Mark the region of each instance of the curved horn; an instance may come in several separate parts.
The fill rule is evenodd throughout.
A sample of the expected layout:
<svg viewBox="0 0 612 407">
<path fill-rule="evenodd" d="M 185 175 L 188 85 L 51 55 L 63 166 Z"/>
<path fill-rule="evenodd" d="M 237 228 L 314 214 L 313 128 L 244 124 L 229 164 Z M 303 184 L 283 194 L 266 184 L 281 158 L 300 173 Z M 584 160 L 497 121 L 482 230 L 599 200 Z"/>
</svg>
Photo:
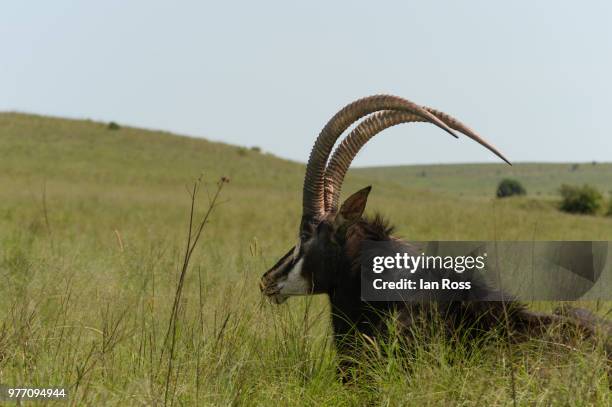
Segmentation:
<svg viewBox="0 0 612 407">
<path fill-rule="evenodd" d="M 361 122 L 340 144 L 334 152 L 325 173 L 325 211 L 336 211 L 339 203 L 341 189 L 344 177 L 353 159 L 364 145 L 374 136 L 387 128 L 403 123 L 425 121 L 422 117 L 408 112 L 392 110 L 388 110 L 372 114 Z M 427 107 L 423 108 L 433 114 L 447 125 L 474 140 L 495 154 L 510 165 L 512 164 L 501 153 L 472 130 L 456 119 L 446 113 Z"/>
<path fill-rule="evenodd" d="M 360 99 L 346 106 L 333 116 L 320 133 L 311 151 L 306 170 L 303 189 L 303 209 L 301 230 L 304 230 L 304 223 L 319 219 L 325 212 L 325 200 L 324 182 L 325 168 L 332 149 L 339 136 L 354 122 L 371 113 L 382 110 L 394 110 L 411 113 L 423 120 L 432 123 L 446 131 L 455 137 L 457 137 L 449 126 L 433 114 L 422 107 L 408 100 L 396 96 L 386 95 L 376 95 Z"/>
</svg>

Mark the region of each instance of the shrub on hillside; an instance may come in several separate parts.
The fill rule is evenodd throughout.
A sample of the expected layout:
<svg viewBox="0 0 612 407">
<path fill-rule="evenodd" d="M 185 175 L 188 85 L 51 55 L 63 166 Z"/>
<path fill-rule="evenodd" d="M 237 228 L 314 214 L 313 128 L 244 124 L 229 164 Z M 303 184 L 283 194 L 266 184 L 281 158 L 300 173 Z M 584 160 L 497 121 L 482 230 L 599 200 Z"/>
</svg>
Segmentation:
<svg viewBox="0 0 612 407">
<path fill-rule="evenodd" d="M 512 179 L 504 179 L 499 183 L 496 194 L 498 198 L 501 198 L 518 195 L 525 195 L 526 191 L 519 181 Z"/>
<path fill-rule="evenodd" d="M 585 183 L 583 186 L 579 186 L 561 185 L 560 192 L 562 198 L 561 202 L 560 209 L 566 212 L 572 213 L 589 214 L 594 214 L 600 209 L 603 197 L 601 193 L 595 188 Z"/>
<path fill-rule="evenodd" d="M 609 202 L 609 204 L 608 208 L 607 213 L 606 215 L 610 217 L 612 217 L 612 198 Z"/>
<path fill-rule="evenodd" d="M 121 128 L 119 124 L 113 121 L 112 121 L 108 123 L 107 128 L 110 130 L 119 130 Z"/>
</svg>

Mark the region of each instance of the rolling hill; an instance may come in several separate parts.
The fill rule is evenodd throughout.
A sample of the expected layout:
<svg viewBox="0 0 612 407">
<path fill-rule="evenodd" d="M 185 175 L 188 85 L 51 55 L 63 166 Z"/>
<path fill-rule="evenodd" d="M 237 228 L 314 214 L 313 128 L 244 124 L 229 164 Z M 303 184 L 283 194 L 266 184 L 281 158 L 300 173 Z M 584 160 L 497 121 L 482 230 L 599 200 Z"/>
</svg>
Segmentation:
<svg viewBox="0 0 612 407">
<path fill-rule="evenodd" d="M 459 400 L 466 405 L 488 405 L 580 404 L 609 405 L 610 397 L 604 358 L 586 342 L 571 348 L 549 348 L 537 340 L 514 348 L 511 356 L 502 342 L 468 349 L 458 342 L 449 343 L 437 337 L 417 348 L 406 369 L 405 360 L 392 357 L 375 359 L 363 386 L 344 386 L 337 379 L 324 296 L 291 299 L 288 306 L 272 307 L 263 303 L 257 284 L 262 273 L 295 242 L 300 212 L 304 166 L 254 150 L 156 131 L 124 127 L 112 130 L 104 123 L 2 112 L 0 122 L 0 383 L 36 386 L 66 385 L 72 405 L 160 405 L 169 400 L 185 405 L 393 405 L 453 405 Z M 448 165 L 356 169 L 348 173 L 345 194 L 371 183 L 374 187 L 368 203 L 368 212 L 378 211 L 393 221 L 400 236 L 415 240 L 583 240 L 612 240 L 612 217 L 567 215 L 557 210 L 553 191 L 562 183 L 590 183 L 607 192 L 612 186 L 611 164 L 572 164 Z M 176 295 L 188 229 L 190 189 L 201 174 L 203 180 L 194 216 L 201 217 L 220 176 L 229 177 L 188 269 L 180 297 Z M 525 197 L 498 200 L 493 197 L 496 183 L 508 174 L 522 181 L 530 193 Z M 599 302 L 591 308 L 604 314 Z M 534 305 L 550 309 L 554 304 Z"/>
<path fill-rule="evenodd" d="M 124 127 L 111 131 L 105 123 L 53 118 L 22 114 L 0 113 L 0 198 L 10 210 L 38 209 L 44 184 L 50 209 L 61 211 L 78 204 L 85 211 L 99 205 L 120 205 L 127 212 L 140 206 L 155 213 L 154 218 L 160 219 L 182 209 L 187 198 L 186 187 L 201 174 L 210 183 L 225 175 L 232 180 L 224 194 L 227 200 L 221 217 L 230 229 L 236 228 L 260 236 L 259 228 L 281 225 L 281 235 L 296 228 L 299 213 L 304 166 L 251 149 L 159 132 Z M 611 237 L 610 218 L 564 215 L 555 209 L 556 190 L 562 183 L 595 185 L 604 192 L 612 189 L 612 164 L 535 164 L 507 166 L 502 164 L 438 165 L 351 169 L 343 192 L 348 193 L 369 183 L 375 187 L 368 208 L 381 212 L 395 221 L 401 234 L 407 234 L 416 239 L 468 239 L 503 235 L 509 238 L 559 238 L 591 239 Z M 500 201 L 493 198 L 497 182 L 507 176 L 519 179 L 528 189 L 528 197 Z M 85 203 L 94 200 L 93 207 Z M 159 214 L 157 209 L 169 211 Z"/>
</svg>

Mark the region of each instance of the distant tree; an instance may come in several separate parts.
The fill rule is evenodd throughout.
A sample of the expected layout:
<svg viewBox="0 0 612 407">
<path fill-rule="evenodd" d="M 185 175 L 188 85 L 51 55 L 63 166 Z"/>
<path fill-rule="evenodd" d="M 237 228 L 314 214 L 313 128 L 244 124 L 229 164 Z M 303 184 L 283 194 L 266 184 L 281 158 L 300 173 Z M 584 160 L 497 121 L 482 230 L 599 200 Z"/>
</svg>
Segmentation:
<svg viewBox="0 0 612 407">
<path fill-rule="evenodd" d="M 571 172 L 574 172 L 578 170 L 579 168 L 579 164 L 573 164 L 570 169 Z"/>
<path fill-rule="evenodd" d="M 563 184 L 559 191 L 562 198 L 560 206 L 561 210 L 569 213 L 592 214 L 596 213 L 600 208 L 602 204 L 603 196 L 597 189 L 585 183 L 583 186 L 572 186 Z"/>
<path fill-rule="evenodd" d="M 606 215 L 610 217 L 612 217 L 612 197 L 609 202 L 609 204 L 608 208 L 607 213 Z"/>
<path fill-rule="evenodd" d="M 253 146 L 249 149 L 252 151 L 257 153 L 261 153 L 261 151 L 262 151 L 260 147 L 256 146 Z"/>
<path fill-rule="evenodd" d="M 119 124 L 113 121 L 112 121 L 108 123 L 107 128 L 110 130 L 118 130 L 122 127 Z"/>
<path fill-rule="evenodd" d="M 526 191 L 519 181 L 512 179 L 504 179 L 499 183 L 496 194 L 497 198 L 501 198 L 519 195 L 525 195 Z"/>
</svg>

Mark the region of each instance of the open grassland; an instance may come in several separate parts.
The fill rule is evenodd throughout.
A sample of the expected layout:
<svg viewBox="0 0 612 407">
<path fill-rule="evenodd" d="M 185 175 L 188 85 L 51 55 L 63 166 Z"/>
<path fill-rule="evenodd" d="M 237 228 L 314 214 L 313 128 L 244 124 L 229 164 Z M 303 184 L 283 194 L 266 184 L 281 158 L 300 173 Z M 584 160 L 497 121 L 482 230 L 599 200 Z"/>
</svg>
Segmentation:
<svg viewBox="0 0 612 407">
<path fill-rule="evenodd" d="M 497 186 L 501 179 L 508 178 L 520 180 L 529 194 L 540 199 L 557 199 L 559 194 L 559 188 L 561 184 L 577 185 L 590 184 L 597 188 L 605 195 L 612 194 L 612 164 L 606 163 L 588 162 L 590 163 L 522 163 L 511 166 L 500 164 L 420 165 L 355 169 L 356 174 L 366 176 L 370 179 L 392 181 L 400 185 L 426 189 L 463 196 L 467 196 L 489 198 L 494 195 Z"/>
<path fill-rule="evenodd" d="M 356 384 L 344 387 L 336 378 L 325 297 L 292 299 L 282 306 L 271 306 L 260 299 L 258 277 L 294 242 L 299 219 L 303 166 L 252 150 L 157 132 L 126 128 L 112 131 L 105 124 L 14 114 L 0 114 L 0 384 L 41 386 L 66 385 L 73 405 L 417 405 L 554 405 L 609 405 L 612 401 L 602 351 L 585 342 L 566 347 L 536 340 L 508 349 L 497 340 L 467 352 L 466 343 L 449 343 L 431 331 L 408 360 L 397 356 L 402 343 L 375 344 L 366 375 Z M 510 170 L 501 165 L 403 167 L 383 169 L 362 169 L 349 173 L 345 193 L 373 183 L 369 212 L 379 211 L 394 221 L 398 235 L 409 239 L 612 240 L 612 218 L 560 214 L 550 197 L 560 183 L 592 183 L 605 192 L 612 188 L 612 166 L 588 163 L 571 172 L 570 165 L 518 164 Z M 174 307 L 186 246 L 191 186 L 202 173 L 204 179 L 195 216 L 202 216 L 221 176 L 232 179 L 223 189 L 187 271 L 180 299 Z M 531 195 L 517 199 L 493 200 L 495 185 L 509 171 L 523 182 Z M 610 310 L 610 304 L 583 304 L 603 315 Z M 533 304 L 536 308 L 551 309 L 557 304 Z"/>
</svg>

